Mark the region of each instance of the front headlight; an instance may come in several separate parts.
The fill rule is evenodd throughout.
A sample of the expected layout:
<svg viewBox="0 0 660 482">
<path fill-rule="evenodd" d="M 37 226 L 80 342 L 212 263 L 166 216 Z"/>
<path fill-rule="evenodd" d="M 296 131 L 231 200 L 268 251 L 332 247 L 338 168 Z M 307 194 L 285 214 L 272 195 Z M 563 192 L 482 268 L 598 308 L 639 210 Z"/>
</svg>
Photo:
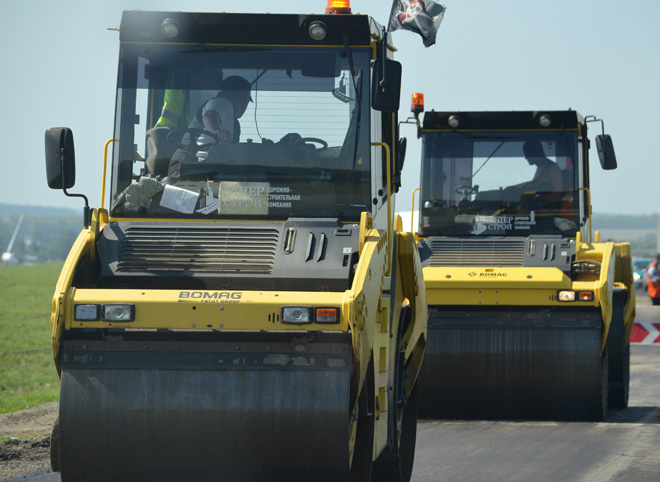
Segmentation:
<svg viewBox="0 0 660 482">
<path fill-rule="evenodd" d="M 304 324 L 311 323 L 311 318 L 312 308 L 308 306 L 286 306 L 282 307 L 281 314 L 281 323 Z"/>
<path fill-rule="evenodd" d="M 135 306 L 132 304 L 107 304 L 102 306 L 102 321 L 121 322 L 130 322 L 135 320 Z"/>
<path fill-rule="evenodd" d="M 74 310 L 74 321 L 98 321 L 99 319 L 100 306 L 95 304 L 81 304 L 79 305 L 75 305 Z"/>
<path fill-rule="evenodd" d="M 559 291 L 557 297 L 558 301 L 563 302 L 571 302 L 575 301 L 576 297 L 576 293 L 573 291 L 567 290 L 569 291 Z"/>
</svg>

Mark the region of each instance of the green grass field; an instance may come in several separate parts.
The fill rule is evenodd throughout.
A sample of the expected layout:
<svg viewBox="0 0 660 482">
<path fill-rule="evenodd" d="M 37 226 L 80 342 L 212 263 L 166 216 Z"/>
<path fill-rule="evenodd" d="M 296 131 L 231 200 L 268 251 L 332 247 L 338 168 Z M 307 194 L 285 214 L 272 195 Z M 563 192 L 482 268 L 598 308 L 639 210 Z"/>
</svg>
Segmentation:
<svg viewBox="0 0 660 482">
<path fill-rule="evenodd" d="M 51 344 L 51 327 L 50 322 L 52 299 L 58 277 L 63 264 L 59 262 L 28 266 L 0 266 L 0 295 L 2 299 L 0 313 L 0 413 L 13 412 L 59 399 L 59 381 L 53 359 Z"/>
</svg>

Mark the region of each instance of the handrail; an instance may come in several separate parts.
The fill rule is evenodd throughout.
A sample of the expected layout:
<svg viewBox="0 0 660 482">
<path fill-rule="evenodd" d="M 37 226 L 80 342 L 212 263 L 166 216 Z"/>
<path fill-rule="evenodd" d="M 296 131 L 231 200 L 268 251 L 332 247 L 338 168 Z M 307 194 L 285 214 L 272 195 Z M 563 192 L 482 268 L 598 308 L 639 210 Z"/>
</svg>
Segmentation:
<svg viewBox="0 0 660 482">
<path fill-rule="evenodd" d="M 414 231 L 413 230 L 414 215 L 415 199 L 415 194 L 416 192 L 422 190 L 420 189 L 422 188 L 418 187 L 414 189 L 413 189 L 412 193 L 411 206 L 411 220 L 410 229 L 411 235 Z"/>
<path fill-rule="evenodd" d="M 100 205 L 101 209 L 104 209 L 105 193 L 106 180 L 107 166 L 108 150 L 109 146 L 112 142 L 119 142 L 119 139 L 113 138 L 107 140 L 104 146 L 104 156 L 102 178 L 102 183 L 101 200 Z"/>
<path fill-rule="evenodd" d="M 587 192 L 587 212 L 589 224 L 589 243 L 592 243 L 592 232 L 593 226 L 592 228 L 591 207 L 591 198 L 590 191 L 587 187 L 583 187 L 578 190 L 583 191 Z"/>
</svg>

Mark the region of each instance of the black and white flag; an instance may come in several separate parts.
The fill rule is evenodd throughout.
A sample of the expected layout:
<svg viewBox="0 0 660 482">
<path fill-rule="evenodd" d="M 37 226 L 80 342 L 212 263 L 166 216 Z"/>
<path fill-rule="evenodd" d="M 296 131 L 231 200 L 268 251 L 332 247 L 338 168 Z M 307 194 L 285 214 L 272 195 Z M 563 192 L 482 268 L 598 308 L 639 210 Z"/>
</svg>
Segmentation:
<svg viewBox="0 0 660 482">
<path fill-rule="evenodd" d="M 394 0 L 391 12 L 388 30 L 393 31 L 399 29 L 409 30 L 417 33 L 422 36 L 425 48 L 435 44 L 436 35 L 445 12 L 446 8 L 438 4 L 431 0 Z"/>
</svg>

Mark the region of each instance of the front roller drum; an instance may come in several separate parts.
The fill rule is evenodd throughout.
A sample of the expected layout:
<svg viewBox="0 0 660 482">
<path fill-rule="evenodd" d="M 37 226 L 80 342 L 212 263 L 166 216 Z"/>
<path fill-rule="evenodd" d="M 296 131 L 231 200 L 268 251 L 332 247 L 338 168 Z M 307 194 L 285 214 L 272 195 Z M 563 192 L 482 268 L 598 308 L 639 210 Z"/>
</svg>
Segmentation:
<svg viewBox="0 0 660 482">
<path fill-rule="evenodd" d="M 241 340 L 214 342 L 192 341 L 125 341 L 112 343 L 105 341 L 66 341 L 63 346 L 59 441 L 62 481 L 212 481 L 350 480 L 348 440 L 351 362 L 350 339 L 336 337 L 322 341 L 296 339 L 289 335 L 289 341 L 268 342 Z"/>
<path fill-rule="evenodd" d="M 517 419 L 599 420 L 604 418 L 607 406 L 607 357 L 601 351 L 602 324 L 600 314 L 595 312 L 519 311 L 443 311 L 432 306 L 429 310 L 428 341 L 419 381 L 419 416 L 423 418 L 446 419 Z"/>
</svg>

